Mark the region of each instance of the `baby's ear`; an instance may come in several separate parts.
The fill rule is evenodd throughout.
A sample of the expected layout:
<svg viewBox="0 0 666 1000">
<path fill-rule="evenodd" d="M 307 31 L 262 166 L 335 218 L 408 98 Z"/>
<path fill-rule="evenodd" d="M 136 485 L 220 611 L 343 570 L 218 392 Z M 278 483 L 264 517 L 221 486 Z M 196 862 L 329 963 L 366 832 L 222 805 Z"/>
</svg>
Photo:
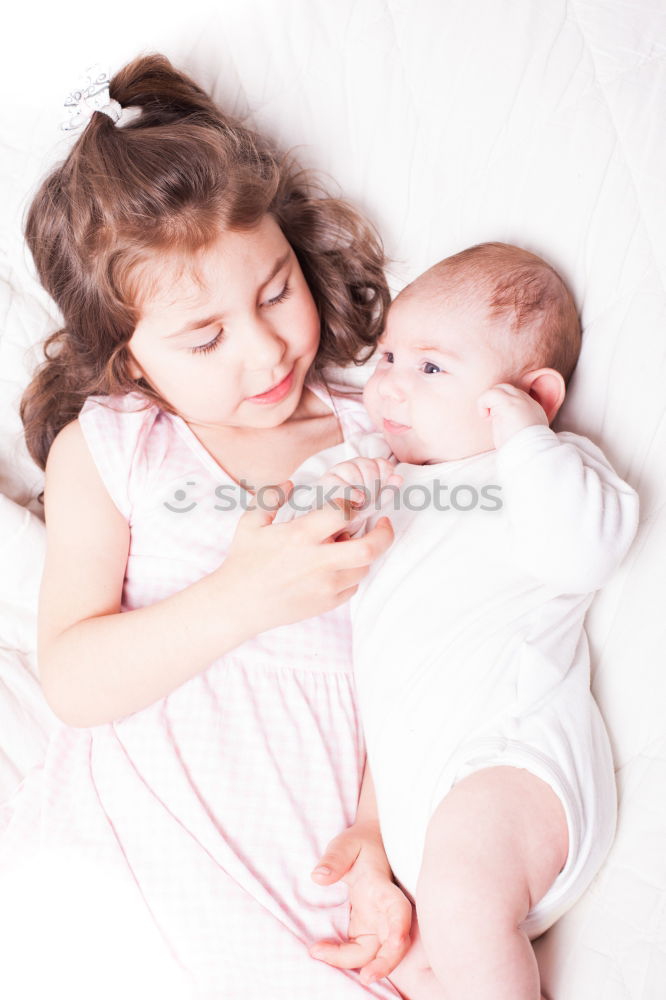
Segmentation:
<svg viewBox="0 0 666 1000">
<path fill-rule="evenodd" d="M 547 416 L 550 425 L 563 403 L 566 393 L 566 388 L 563 376 L 557 370 L 550 368 L 542 368 L 523 374 L 518 387 L 530 395 L 541 405 Z"/>
</svg>

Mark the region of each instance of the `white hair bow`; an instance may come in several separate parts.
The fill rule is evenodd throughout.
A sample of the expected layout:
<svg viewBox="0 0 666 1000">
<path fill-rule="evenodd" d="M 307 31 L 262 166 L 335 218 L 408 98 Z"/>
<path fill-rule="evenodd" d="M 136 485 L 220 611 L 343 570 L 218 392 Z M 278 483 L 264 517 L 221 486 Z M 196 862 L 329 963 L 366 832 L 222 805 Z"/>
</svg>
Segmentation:
<svg viewBox="0 0 666 1000">
<path fill-rule="evenodd" d="M 74 131 L 83 128 L 96 110 L 105 113 L 117 124 L 121 117 L 123 109 L 119 102 L 111 98 L 109 93 L 110 75 L 108 68 L 95 64 L 87 69 L 80 79 L 78 87 L 71 92 L 64 103 L 65 108 L 72 109 L 69 113 L 69 118 L 61 123 L 61 129 L 68 131 Z"/>
</svg>

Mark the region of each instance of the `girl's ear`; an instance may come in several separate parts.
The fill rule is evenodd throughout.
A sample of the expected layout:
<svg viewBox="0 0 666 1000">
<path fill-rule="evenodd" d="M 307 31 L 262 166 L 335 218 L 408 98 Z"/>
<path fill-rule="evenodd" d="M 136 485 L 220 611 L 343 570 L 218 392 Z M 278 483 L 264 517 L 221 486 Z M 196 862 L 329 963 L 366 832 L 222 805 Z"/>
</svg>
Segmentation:
<svg viewBox="0 0 666 1000">
<path fill-rule="evenodd" d="M 522 376 L 518 387 L 538 401 L 547 415 L 549 424 L 553 421 L 563 402 L 566 394 L 566 386 L 561 373 L 551 368 L 543 368 L 529 372 Z"/>
<path fill-rule="evenodd" d="M 130 378 L 137 381 L 143 377 L 143 373 L 129 350 L 127 350 L 127 368 Z"/>
</svg>

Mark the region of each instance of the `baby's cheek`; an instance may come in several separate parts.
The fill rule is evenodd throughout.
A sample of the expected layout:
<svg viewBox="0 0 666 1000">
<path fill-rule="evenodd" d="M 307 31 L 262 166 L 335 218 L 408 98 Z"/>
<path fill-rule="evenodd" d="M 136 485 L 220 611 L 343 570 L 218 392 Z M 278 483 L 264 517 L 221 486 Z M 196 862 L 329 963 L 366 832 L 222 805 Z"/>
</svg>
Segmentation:
<svg viewBox="0 0 666 1000">
<path fill-rule="evenodd" d="M 376 429 L 380 429 L 381 420 L 380 419 L 378 404 L 378 395 L 376 389 L 376 381 L 373 375 L 363 389 L 363 402 L 367 411 L 372 419 Z"/>
</svg>

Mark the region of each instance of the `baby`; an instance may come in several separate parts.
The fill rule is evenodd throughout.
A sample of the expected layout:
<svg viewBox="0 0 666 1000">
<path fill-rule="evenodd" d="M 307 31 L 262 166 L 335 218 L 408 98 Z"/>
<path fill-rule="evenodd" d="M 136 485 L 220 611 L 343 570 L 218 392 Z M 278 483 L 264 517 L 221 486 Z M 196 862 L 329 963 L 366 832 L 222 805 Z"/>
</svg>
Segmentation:
<svg viewBox="0 0 666 1000">
<path fill-rule="evenodd" d="M 553 431 L 549 426 L 559 410 L 580 350 L 580 328 L 574 301 L 558 274 L 539 257 L 511 245 L 487 242 L 441 261 L 408 286 L 392 304 L 377 366 L 364 391 L 364 403 L 398 464 L 394 469 L 378 453 L 333 467 L 321 484 L 366 488 L 365 529 L 388 513 L 395 529 L 395 544 L 376 562 L 352 599 L 355 674 L 368 753 L 367 782 L 373 781 L 384 846 L 397 882 L 416 905 L 415 945 L 389 978 L 405 997 L 465 1000 L 539 1000 L 539 970 L 529 941 L 544 932 L 580 897 L 601 866 L 614 837 L 617 797 L 609 739 L 589 686 L 589 656 L 583 621 L 595 591 L 609 579 L 629 548 L 637 527 L 638 495 L 617 476 L 598 447 L 580 434 Z M 365 530 L 354 521 L 349 533 Z"/>
</svg>

